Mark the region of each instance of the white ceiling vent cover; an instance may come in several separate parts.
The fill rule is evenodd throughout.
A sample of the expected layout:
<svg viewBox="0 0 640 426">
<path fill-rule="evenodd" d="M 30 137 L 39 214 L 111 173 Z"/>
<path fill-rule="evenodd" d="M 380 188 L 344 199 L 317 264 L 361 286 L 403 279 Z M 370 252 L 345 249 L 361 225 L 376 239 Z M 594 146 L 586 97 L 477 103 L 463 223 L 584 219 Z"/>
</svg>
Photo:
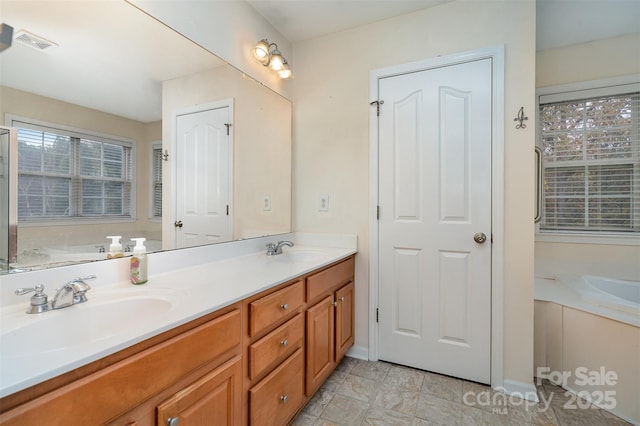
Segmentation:
<svg viewBox="0 0 640 426">
<path fill-rule="evenodd" d="M 15 34 L 14 40 L 27 45 L 41 51 L 56 47 L 59 45 L 42 37 L 34 34 L 25 30 L 20 30 Z"/>
</svg>

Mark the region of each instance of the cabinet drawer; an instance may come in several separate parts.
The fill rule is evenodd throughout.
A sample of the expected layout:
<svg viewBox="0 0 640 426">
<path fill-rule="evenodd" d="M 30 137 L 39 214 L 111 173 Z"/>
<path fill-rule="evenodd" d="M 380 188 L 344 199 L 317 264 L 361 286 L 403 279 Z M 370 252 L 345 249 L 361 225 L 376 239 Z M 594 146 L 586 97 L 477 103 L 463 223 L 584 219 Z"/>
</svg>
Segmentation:
<svg viewBox="0 0 640 426">
<path fill-rule="evenodd" d="M 46 416 L 46 425 L 76 425 L 103 424 L 139 404 L 146 399 L 168 387 L 193 370 L 234 348 L 239 348 L 241 331 L 240 324 L 241 317 L 240 310 L 236 309 L 213 320 L 101 370 L 29 402 L 11 411 L 4 413 L 0 422 L 4 425 L 27 425 L 43 424 L 43 413 L 56 414 Z"/>
<path fill-rule="evenodd" d="M 249 391 L 250 397 L 250 422 L 251 426 L 260 425 L 284 425 L 301 406 L 303 399 L 304 376 L 303 372 L 304 364 L 302 349 L 298 349 L 295 353 Z"/>
<path fill-rule="evenodd" d="M 250 335 L 253 336 L 269 327 L 281 319 L 294 312 L 304 304 L 304 289 L 302 281 L 298 281 L 291 285 L 259 299 L 249 304 L 250 320 Z"/>
<path fill-rule="evenodd" d="M 345 283 L 353 279 L 354 273 L 354 258 L 352 257 L 330 268 L 324 270 L 307 278 L 306 283 L 307 297 L 306 301 L 310 302 L 318 297 L 323 296 L 337 286 Z"/>
<path fill-rule="evenodd" d="M 296 316 L 249 347 L 249 375 L 252 380 L 265 371 L 266 369 L 284 359 L 298 348 L 302 347 L 304 335 L 304 315 L 301 313 Z"/>
</svg>

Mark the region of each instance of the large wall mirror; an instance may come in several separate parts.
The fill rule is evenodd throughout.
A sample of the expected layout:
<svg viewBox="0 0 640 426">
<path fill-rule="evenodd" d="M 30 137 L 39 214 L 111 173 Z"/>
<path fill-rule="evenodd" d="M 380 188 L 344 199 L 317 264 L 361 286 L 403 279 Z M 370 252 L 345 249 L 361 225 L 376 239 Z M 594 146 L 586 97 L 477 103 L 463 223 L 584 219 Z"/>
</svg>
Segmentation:
<svg viewBox="0 0 640 426">
<path fill-rule="evenodd" d="M 0 112 L 4 125 L 19 130 L 16 150 L 7 155 L 18 155 L 17 202 L 12 208 L 18 215 L 17 261 L 13 267 L 26 270 L 104 259 L 110 247 L 106 236 L 121 235 L 125 255 L 133 237 L 146 237 L 149 251 L 162 250 L 291 232 L 291 103 L 129 3 L 122 1 L 1 1 L 2 21 L 15 29 L 13 45 L 0 53 Z"/>
</svg>

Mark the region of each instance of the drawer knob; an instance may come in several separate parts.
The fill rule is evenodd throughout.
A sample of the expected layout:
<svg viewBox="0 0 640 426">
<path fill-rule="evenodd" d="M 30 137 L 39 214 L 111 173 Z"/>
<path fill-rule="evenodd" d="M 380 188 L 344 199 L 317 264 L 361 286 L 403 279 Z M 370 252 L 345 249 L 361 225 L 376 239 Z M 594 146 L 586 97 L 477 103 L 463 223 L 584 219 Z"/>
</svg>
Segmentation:
<svg viewBox="0 0 640 426">
<path fill-rule="evenodd" d="M 167 426 L 178 426 L 179 424 L 179 419 L 176 415 L 176 417 L 172 417 L 167 419 L 166 424 L 167 422 Z"/>
<path fill-rule="evenodd" d="M 286 303 L 282 304 L 280 306 L 282 310 L 287 310 L 288 308 L 288 304 Z"/>
<path fill-rule="evenodd" d="M 283 404 L 287 402 L 288 401 L 288 397 L 287 395 L 284 395 L 280 396 L 281 401 Z"/>
<path fill-rule="evenodd" d="M 286 339 L 282 339 L 284 340 L 280 341 L 280 343 L 283 347 L 287 347 L 288 345 L 288 340 Z"/>
</svg>

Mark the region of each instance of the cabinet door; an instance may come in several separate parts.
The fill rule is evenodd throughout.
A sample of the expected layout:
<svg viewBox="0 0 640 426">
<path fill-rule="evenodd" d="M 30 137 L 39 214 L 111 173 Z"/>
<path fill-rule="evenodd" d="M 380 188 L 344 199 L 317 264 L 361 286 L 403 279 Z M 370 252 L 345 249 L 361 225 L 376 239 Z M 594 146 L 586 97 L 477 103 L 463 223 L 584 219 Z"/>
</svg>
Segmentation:
<svg viewBox="0 0 640 426">
<path fill-rule="evenodd" d="M 338 290 L 335 295 L 336 303 L 335 346 L 335 358 L 336 364 L 340 362 L 348 350 L 354 344 L 354 283 L 352 281 Z"/>
<path fill-rule="evenodd" d="M 329 295 L 312 307 L 306 311 L 306 341 L 307 347 L 306 362 L 306 392 L 309 397 L 315 390 L 331 372 L 335 366 L 334 355 L 334 314 L 333 295 Z"/>
<path fill-rule="evenodd" d="M 158 406 L 157 411 L 157 426 L 166 426 L 171 418 L 177 418 L 179 426 L 198 425 L 237 425 L 241 424 L 242 394 L 242 377 L 241 358 L 237 356 L 226 363 L 203 377 L 188 387 L 180 391 L 168 400 Z"/>
</svg>

